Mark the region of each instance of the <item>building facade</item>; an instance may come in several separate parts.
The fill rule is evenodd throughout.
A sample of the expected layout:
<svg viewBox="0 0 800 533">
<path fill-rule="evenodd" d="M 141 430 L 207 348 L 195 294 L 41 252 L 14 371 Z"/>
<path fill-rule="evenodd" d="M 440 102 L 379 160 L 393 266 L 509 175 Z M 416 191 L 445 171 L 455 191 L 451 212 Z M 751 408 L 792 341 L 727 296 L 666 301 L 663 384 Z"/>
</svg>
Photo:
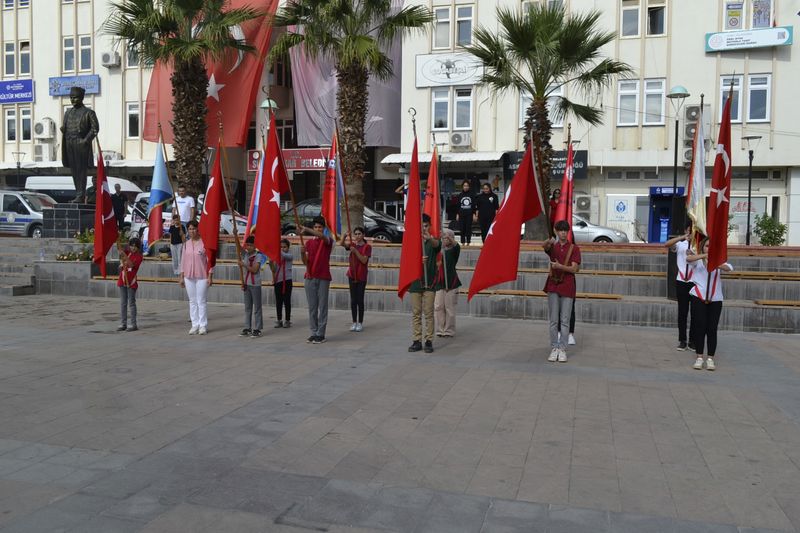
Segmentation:
<svg viewBox="0 0 800 533">
<path fill-rule="evenodd" d="M 753 150 L 751 226 L 756 215 L 764 212 L 789 225 L 788 244 L 800 245 L 800 155 L 798 151 L 800 110 L 794 102 L 800 74 L 796 58 L 800 47 L 793 39 L 793 25 L 799 20 L 796 5 L 785 0 L 710 0 L 701 4 L 690 0 L 533 0 L 562 3 L 569 14 L 598 9 L 601 28 L 618 36 L 603 52 L 632 66 L 635 72 L 629 79 L 617 80 L 600 95 L 583 96 L 568 84 L 555 93 L 603 107 L 605 120 L 599 126 L 572 123 L 572 137 L 585 168 L 575 175 L 575 210 L 595 223 L 621 228 L 633 240 L 656 242 L 665 239 L 662 220 L 670 216 L 675 150 L 678 154 L 678 194 L 686 183 L 692 136 L 703 94 L 703 124 L 707 139 L 707 167 L 712 166 L 717 133 L 725 96 L 733 83 L 732 140 L 733 185 L 731 195 L 731 242 L 744 242 L 746 230 L 749 150 Z M 503 184 L 511 177 L 523 143 L 524 111 L 530 99 L 513 91 L 497 95 L 478 83 L 482 70 L 464 50 L 478 25 L 493 31 L 498 27 L 495 6 L 522 9 L 529 1 L 434 0 L 419 3 L 433 9 L 437 19 L 433 31 L 425 38 L 405 38 L 402 90 L 403 109 L 415 108 L 421 161 L 428 161 L 433 141 L 440 147 L 445 191 L 455 191 L 463 179 L 489 180 L 502 194 Z M 402 151 L 382 159 L 383 165 L 405 171 L 413 141 L 411 118 L 403 121 Z M 566 140 L 568 118 L 554 123 L 552 145 L 558 151 Z M 667 95 L 678 84 L 691 93 L 677 110 Z M 554 173 L 552 187 L 560 187 L 561 176 Z M 678 143 L 674 141 L 677 117 Z"/>
</svg>

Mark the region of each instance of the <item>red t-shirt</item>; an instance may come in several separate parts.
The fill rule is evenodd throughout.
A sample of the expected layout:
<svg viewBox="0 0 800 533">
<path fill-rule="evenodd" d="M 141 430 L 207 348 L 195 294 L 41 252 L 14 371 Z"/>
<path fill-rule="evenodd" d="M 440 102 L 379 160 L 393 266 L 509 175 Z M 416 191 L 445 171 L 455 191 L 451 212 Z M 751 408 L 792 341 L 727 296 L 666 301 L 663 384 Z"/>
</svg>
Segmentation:
<svg viewBox="0 0 800 533">
<path fill-rule="evenodd" d="M 307 258 L 306 272 L 304 277 L 307 279 L 318 279 L 330 281 L 332 278 L 330 270 L 330 257 L 333 247 L 333 242 L 329 239 L 316 237 L 305 243 Z"/>
<path fill-rule="evenodd" d="M 347 277 L 355 281 L 367 281 L 368 271 L 368 263 L 363 263 L 357 258 L 355 254 L 351 252 L 349 258 L 349 267 L 346 274 Z M 372 250 L 370 243 L 365 242 L 361 245 L 351 244 L 351 250 L 354 248 L 362 255 L 370 259 Z"/>
<path fill-rule="evenodd" d="M 128 286 L 134 289 L 138 289 L 138 282 L 136 277 L 140 266 L 143 260 L 143 255 L 138 252 L 129 255 L 129 258 L 132 263 L 132 266 L 126 268 L 120 261 L 119 274 L 117 284 L 118 287 Z"/>
<path fill-rule="evenodd" d="M 555 222 L 555 216 L 556 210 L 560 202 L 560 200 L 551 199 L 549 203 L 550 211 L 550 222 L 552 226 Z"/>
<path fill-rule="evenodd" d="M 562 281 L 558 283 L 548 275 L 544 291 L 548 293 L 555 293 L 565 297 L 575 298 L 576 294 L 576 283 L 574 274 L 564 271 L 554 271 L 562 274 Z M 566 256 L 572 243 L 566 242 L 563 246 L 557 241 L 550 249 L 547 253 L 551 260 L 563 264 L 565 263 Z M 568 264 L 576 263 L 580 265 L 581 261 L 580 249 L 577 245 L 574 245 Z"/>
</svg>

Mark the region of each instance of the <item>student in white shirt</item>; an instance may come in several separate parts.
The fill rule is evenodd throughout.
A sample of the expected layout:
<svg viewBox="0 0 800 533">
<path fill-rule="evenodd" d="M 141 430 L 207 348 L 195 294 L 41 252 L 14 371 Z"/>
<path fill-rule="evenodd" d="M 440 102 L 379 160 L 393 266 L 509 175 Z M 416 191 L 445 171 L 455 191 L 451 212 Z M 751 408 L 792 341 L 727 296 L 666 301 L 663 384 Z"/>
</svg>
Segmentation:
<svg viewBox="0 0 800 533">
<path fill-rule="evenodd" d="M 194 198 L 188 195 L 185 187 L 181 185 L 178 188 L 178 194 L 175 201 L 177 210 L 182 224 L 185 232 L 186 226 L 188 222 L 195 219 L 196 213 L 196 204 Z"/>
<path fill-rule="evenodd" d="M 724 263 L 718 268 L 709 273 L 707 269 L 708 247 L 708 237 L 700 243 L 700 254 L 687 254 L 687 260 L 694 272 L 692 277 L 694 285 L 690 292 L 692 320 L 695 334 L 694 342 L 697 358 L 692 368 L 699 370 L 703 368 L 703 358 L 704 344 L 707 344 L 707 357 L 705 361 L 706 370 L 713 371 L 716 367 L 714 358 L 717 344 L 717 330 L 722 310 L 723 298 L 721 271 L 733 271 L 733 267 L 728 263 Z"/>
<path fill-rule="evenodd" d="M 690 306 L 690 292 L 694 284 L 692 280 L 693 269 L 686 261 L 687 253 L 693 252 L 690 244 L 692 232 L 692 224 L 689 220 L 685 229 L 685 234 L 674 237 L 666 242 L 665 246 L 676 253 L 677 273 L 675 282 L 678 307 L 678 320 L 679 343 L 676 350 L 683 351 L 687 349 L 687 325 Z M 694 336 L 693 328 L 694 320 L 689 327 L 688 348 L 694 349 L 693 340 Z"/>
</svg>

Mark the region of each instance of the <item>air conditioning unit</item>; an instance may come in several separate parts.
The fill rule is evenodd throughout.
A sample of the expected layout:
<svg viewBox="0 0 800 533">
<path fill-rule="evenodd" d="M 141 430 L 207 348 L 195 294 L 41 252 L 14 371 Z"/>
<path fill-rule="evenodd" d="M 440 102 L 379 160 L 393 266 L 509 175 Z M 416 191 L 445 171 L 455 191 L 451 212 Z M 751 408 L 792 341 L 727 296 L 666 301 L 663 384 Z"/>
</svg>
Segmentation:
<svg viewBox="0 0 800 533">
<path fill-rule="evenodd" d="M 38 144 L 34 145 L 34 158 L 33 158 L 35 162 L 46 162 L 55 161 L 55 145 L 48 143 L 46 144 Z"/>
<path fill-rule="evenodd" d="M 450 143 L 451 147 L 463 148 L 467 148 L 471 146 L 471 132 L 455 132 L 450 135 Z"/>
<path fill-rule="evenodd" d="M 120 55 L 116 52 L 103 52 L 101 55 L 101 63 L 103 67 L 110 68 L 115 68 L 120 67 L 121 63 L 121 59 Z"/>
<path fill-rule="evenodd" d="M 596 199 L 589 195 L 584 193 L 582 194 L 576 192 L 574 198 L 574 205 L 573 210 L 575 215 L 579 216 L 589 221 L 595 221 L 598 217 L 597 206 Z"/>
<path fill-rule="evenodd" d="M 104 162 L 114 161 L 118 161 L 124 159 L 121 153 L 116 151 L 110 150 L 104 150 L 102 151 Z"/>
<path fill-rule="evenodd" d="M 34 128 L 34 139 L 46 140 L 53 139 L 55 135 L 56 130 L 55 123 L 51 118 L 43 118 L 42 120 L 35 123 Z"/>
</svg>

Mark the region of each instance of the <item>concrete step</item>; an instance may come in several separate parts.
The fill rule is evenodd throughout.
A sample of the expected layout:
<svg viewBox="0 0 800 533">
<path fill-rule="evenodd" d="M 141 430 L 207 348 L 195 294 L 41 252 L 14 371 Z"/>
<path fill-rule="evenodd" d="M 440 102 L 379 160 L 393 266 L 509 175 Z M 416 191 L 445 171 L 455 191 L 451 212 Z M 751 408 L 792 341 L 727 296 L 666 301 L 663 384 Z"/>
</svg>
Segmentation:
<svg viewBox="0 0 800 533">
<path fill-rule="evenodd" d="M 21 274 L 17 275 L 6 273 L 0 273 L 0 296 L 15 296 L 35 294 L 35 281 L 33 276 Z"/>
</svg>

